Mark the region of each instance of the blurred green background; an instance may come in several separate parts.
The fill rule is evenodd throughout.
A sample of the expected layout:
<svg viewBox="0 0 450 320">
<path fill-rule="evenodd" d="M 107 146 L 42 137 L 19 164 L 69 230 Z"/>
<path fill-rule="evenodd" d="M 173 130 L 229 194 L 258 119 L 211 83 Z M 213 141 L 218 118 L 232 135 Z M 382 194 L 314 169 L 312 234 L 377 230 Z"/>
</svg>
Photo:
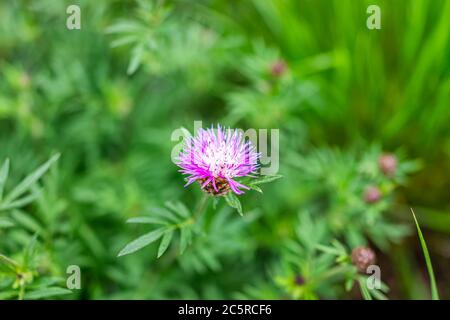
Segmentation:
<svg viewBox="0 0 450 320">
<path fill-rule="evenodd" d="M 0 3 L 0 163 L 9 157 L 11 165 L 5 191 L 10 190 L 57 151 L 62 157 L 33 189 L 38 200 L 15 209 L 0 208 L 0 253 L 18 261 L 24 260 L 33 234 L 37 234 L 34 263 L 26 266 L 34 277 L 24 286 L 64 286 L 67 265 L 80 265 L 83 288 L 63 297 L 71 299 L 243 298 L 361 298 L 357 290 L 345 291 L 342 283 L 326 281 L 321 285 L 297 288 L 289 283 L 289 277 L 308 277 L 316 252 L 300 250 L 298 261 L 285 258 L 286 243 L 299 236 L 300 243 L 327 243 L 337 237 L 350 249 L 359 244 L 375 247 L 384 280 L 391 289 L 387 296 L 392 299 L 418 299 L 430 297 L 427 272 L 413 224 L 409 207 L 414 207 L 428 244 L 441 298 L 450 298 L 450 196 L 450 105 L 450 0 L 353 1 L 349 0 L 147 1 L 24 1 L 11 0 Z M 212 222 L 184 254 L 178 256 L 175 243 L 164 257 L 156 259 L 157 245 L 151 245 L 134 254 L 118 258 L 117 254 L 125 244 L 150 229 L 145 225 L 126 225 L 125 220 L 148 213 L 150 207 L 163 206 L 165 201 L 180 200 L 191 208 L 202 192 L 195 187 L 183 188 L 184 180 L 170 160 L 172 131 L 182 126 L 192 131 L 194 120 L 202 120 L 205 127 L 219 123 L 230 127 L 280 129 L 280 180 L 263 186 L 264 193 L 248 192 L 241 198 L 245 218 L 223 205 L 208 207 L 207 216 Z M 374 173 L 378 156 L 383 152 L 394 152 L 400 161 L 398 176 L 393 182 Z M 385 199 L 375 207 L 361 201 L 361 192 L 368 183 L 380 183 Z M 16 280 L 7 273 L 0 275 L 0 298 L 17 298 Z M 81 7 L 81 30 L 66 29 L 66 8 L 73 3 Z M 366 8 L 373 3 L 381 8 L 381 30 L 368 30 Z M 374 214 L 376 223 L 369 227 L 368 216 Z M 323 229 L 323 238 L 309 239 L 319 231 Z"/>
</svg>

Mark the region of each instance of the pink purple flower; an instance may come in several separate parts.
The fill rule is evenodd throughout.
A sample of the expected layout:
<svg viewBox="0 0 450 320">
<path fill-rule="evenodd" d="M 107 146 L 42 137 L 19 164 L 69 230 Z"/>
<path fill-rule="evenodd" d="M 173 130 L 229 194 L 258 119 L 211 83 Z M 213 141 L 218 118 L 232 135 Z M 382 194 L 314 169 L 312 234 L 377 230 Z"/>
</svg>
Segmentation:
<svg viewBox="0 0 450 320">
<path fill-rule="evenodd" d="M 227 193 L 231 190 L 237 194 L 245 193 L 240 189 L 248 189 L 250 188 L 236 181 L 235 178 L 244 177 L 253 177 L 257 174 L 259 154 L 256 149 L 250 141 L 245 141 L 243 134 L 239 131 L 234 129 L 224 129 L 219 124 L 216 130 L 212 127 L 208 129 L 200 129 L 194 137 L 190 137 L 185 140 L 185 145 L 178 158 L 177 165 L 181 168 L 180 173 L 188 175 L 186 187 L 196 181 L 200 183 L 203 190 L 214 195 L 223 195 Z"/>
<path fill-rule="evenodd" d="M 382 171 L 385 175 L 390 176 L 394 175 L 397 167 L 397 159 L 394 154 L 384 153 L 379 158 L 379 166 Z"/>
<path fill-rule="evenodd" d="M 278 77 L 284 74 L 287 68 L 287 66 L 285 62 L 283 60 L 279 59 L 280 60 L 276 60 L 271 66 L 271 68 L 270 70 L 272 75 L 276 77 Z"/>
<path fill-rule="evenodd" d="M 366 188 L 364 192 L 364 199 L 366 203 L 374 203 L 380 200 L 382 195 L 380 190 L 378 187 L 374 186 L 370 186 Z"/>
</svg>

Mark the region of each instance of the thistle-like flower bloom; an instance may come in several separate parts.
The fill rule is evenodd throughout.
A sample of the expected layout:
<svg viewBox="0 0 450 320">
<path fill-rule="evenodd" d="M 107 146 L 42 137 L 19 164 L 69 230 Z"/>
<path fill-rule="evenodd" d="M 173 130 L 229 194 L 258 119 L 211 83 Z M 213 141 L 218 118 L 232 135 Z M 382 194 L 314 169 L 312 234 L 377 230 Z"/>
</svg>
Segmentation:
<svg viewBox="0 0 450 320">
<path fill-rule="evenodd" d="M 180 172 L 188 175 L 186 187 L 196 181 L 200 183 L 203 190 L 214 195 L 224 195 L 231 190 L 238 195 L 244 193 L 241 189 L 249 189 L 248 187 L 234 180 L 234 178 L 241 177 L 254 177 L 258 168 L 258 160 L 260 155 L 250 141 L 245 141 L 242 133 L 237 130 L 223 128 L 219 125 L 215 133 L 213 126 L 209 129 L 200 129 L 194 137 L 190 137 L 185 140 L 185 145 L 178 158 L 177 165 L 181 168 Z"/>
</svg>

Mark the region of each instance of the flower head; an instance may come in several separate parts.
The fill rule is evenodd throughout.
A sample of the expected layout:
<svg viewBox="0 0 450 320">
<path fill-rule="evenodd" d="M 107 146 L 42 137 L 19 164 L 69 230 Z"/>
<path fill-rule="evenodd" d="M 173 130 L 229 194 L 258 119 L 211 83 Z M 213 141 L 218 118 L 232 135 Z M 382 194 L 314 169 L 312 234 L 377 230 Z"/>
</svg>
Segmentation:
<svg viewBox="0 0 450 320">
<path fill-rule="evenodd" d="M 374 203 L 380 200 L 381 196 L 381 192 L 379 188 L 375 186 L 370 186 L 366 188 L 364 192 L 364 199 L 366 203 Z"/>
<path fill-rule="evenodd" d="M 278 59 L 280 60 L 277 60 L 271 65 L 270 70 L 272 75 L 276 77 L 278 77 L 284 74 L 287 68 L 287 66 L 284 60 Z"/>
<path fill-rule="evenodd" d="M 394 154 L 384 153 L 386 154 L 382 154 L 379 158 L 379 166 L 381 170 L 385 175 L 390 176 L 394 175 L 397 167 L 397 159 Z"/>
<path fill-rule="evenodd" d="M 200 183 L 203 190 L 214 195 L 223 195 L 227 193 L 231 190 L 237 194 L 242 194 L 242 189 L 250 189 L 246 186 L 241 184 L 234 179 L 238 177 L 254 177 L 258 168 L 257 162 L 260 155 L 250 141 L 245 141 L 242 133 L 237 130 L 223 128 L 219 125 L 215 131 L 213 127 L 207 129 L 200 129 L 194 137 L 189 137 L 186 141 L 185 145 L 178 158 L 177 165 L 181 168 L 180 172 L 189 175 L 186 186 L 196 181 Z"/>
<path fill-rule="evenodd" d="M 371 249 L 367 247 L 360 246 L 353 249 L 351 254 L 352 262 L 357 268 L 359 272 L 365 273 L 370 265 L 372 265 L 376 263 L 376 256 L 375 252 Z"/>
</svg>

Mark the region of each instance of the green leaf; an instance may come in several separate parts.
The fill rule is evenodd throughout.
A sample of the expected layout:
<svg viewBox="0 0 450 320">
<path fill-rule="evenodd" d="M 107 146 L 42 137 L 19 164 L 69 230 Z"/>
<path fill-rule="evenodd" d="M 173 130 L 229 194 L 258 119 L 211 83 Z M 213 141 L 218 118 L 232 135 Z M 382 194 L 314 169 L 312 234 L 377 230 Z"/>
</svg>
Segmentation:
<svg viewBox="0 0 450 320">
<path fill-rule="evenodd" d="M 266 175 L 268 176 L 264 176 L 257 178 L 257 179 L 250 182 L 249 185 L 250 186 L 254 186 L 256 185 L 268 183 L 276 180 L 282 178 L 282 175 L 272 175 L 270 176 Z"/>
<path fill-rule="evenodd" d="M 173 230 L 168 230 L 164 235 L 159 246 L 158 251 L 157 258 L 161 257 L 165 252 L 170 244 L 171 240 L 173 236 L 174 232 Z"/>
<path fill-rule="evenodd" d="M 360 278 L 359 281 L 360 286 L 360 290 L 362 295 L 365 300 L 372 300 L 372 296 L 370 295 L 369 291 L 366 286 L 365 280 L 364 278 Z"/>
<path fill-rule="evenodd" d="M 11 216 L 16 222 L 32 232 L 36 232 L 40 233 L 44 231 L 43 230 L 41 226 L 38 221 L 37 221 L 30 215 L 18 210 L 14 210 L 11 215 Z"/>
<path fill-rule="evenodd" d="M 415 215 L 413 210 L 411 207 L 411 210 L 415 223 L 420 241 L 422 249 L 425 259 L 428 272 L 430 278 L 430 282 L 432 299 L 435 300 L 439 300 L 439 296 L 438 292 L 434 273 L 429 253 L 427 247 L 426 243 Z"/>
<path fill-rule="evenodd" d="M 99 238 L 99 235 L 94 231 L 90 225 L 86 223 L 82 223 L 77 229 L 77 233 L 80 238 L 85 244 L 87 247 L 94 255 L 99 257 L 104 255 L 106 251 L 106 250 L 102 242 Z"/>
<path fill-rule="evenodd" d="M 220 200 L 220 198 L 218 197 L 213 197 L 213 208 L 215 211 Z"/>
<path fill-rule="evenodd" d="M 2 254 L 0 254 L 0 263 L 2 263 L 8 267 L 11 270 L 15 272 L 19 266 L 17 262 L 13 260 Z"/>
<path fill-rule="evenodd" d="M 59 159 L 60 155 L 59 153 L 50 158 L 47 162 L 42 165 L 32 173 L 22 180 L 6 197 L 4 202 L 8 204 L 16 199 L 29 190 L 30 187 L 43 176 L 50 167 L 55 162 Z"/>
<path fill-rule="evenodd" d="M 181 254 L 184 253 L 184 252 L 191 241 L 192 233 L 190 228 L 184 228 L 180 230 L 180 252 Z"/>
<path fill-rule="evenodd" d="M 118 257 L 123 256 L 134 252 L 152 243 L 160 238 L 164 233 L 166 229 L 165 228 L 161 228 L 156 230 L 155 230 L 148 233 L 138 238 L 131 242 L 127 245 L 119 252 Z"/>
<path fill-rule="evenodd" d="M 32 291 L 25 294 L 25 299 L 31 300 L 35 300 L 45 298 L 63 295 L 71 294 L 72 292 L 71 290 L 63 288 L 57 287 L 47 287 L 49 288 L 45 288 Z"/>
<path fill-rule="evenodd" d="M 339 250 L 334 247 L 325 246 L 323 245 L 317 244 L 316 247 L 319 250 L 325 253 L 327 253 L 333 255 L 339 255 L 342 253 Z"/>
<path fill-rule="evenodd" d="M 378 290 L 372 290 L 371 293 L 374 298 L 378 300 L 388 300 L 387 296 L 383 293 Z"/>
<path fill-rule="evenodd" d="M 144 51 L 144 47 L 143 44 L 140 44 L 133 49 L 132 52 L 131 58 L 127 69 L 127 73 L 128 75 L 132 75 L 138 68 L 140 65 L 142 57 Z"/>
<path fill-rule="evenodd" d="M 5 204 L 0 206 L 0 211 L 10 210 L 12 209 L 19 208 L 25 206 L 30 203 L 37 199 L 37 195 L 35 194 L 30 194 L 32 195 L 24 196 L 24 197 L 19 199 Z"/>
<path fill-rule="evenodd" d="M 190 213 L 186 206 L 183 203 L 179 202 L 166 202 L 166 207 L 177 213 L 181 216 L 185 218 L 188 218 L 190 215 Z"/>
<path fill-rule="evenodd" d="M 229 192 L 225 197 L 226 200 L 229 206 L 236 209 L 241 216 L 243 216 L 243 213 L 241 204 L 239 200 L 236 195 L 233 194 L 235 193 Z"/>
<path fill-rule="evenodd" d="M 105 32 L 109 34 L 120 33 L 128 33 L 137 32 L 141 29 L 141 25 L 140 24 L 133 21 L 125 20 L 124 20 L 107 27 Z"/>
<path fill-rule="evenodd" d="M 124 36 L 112 41 L 110 45 L 112 47 L 110 48 L 114 48 L 129 44 L 136 42 L 137 42 L 138 38 L 139 40 L 138 36 L 134 35 L 130 35 L 128 36 Z"/>
<path fill-rule="evenodd" d="M 152 208 L 152 212 L 154 216 L 135 217 L 128 220 L 128 223 L 162 224 L 163 226 L 148 235 L 149 239 L 145 235 L 129 244 L 119 253 L 119 256 L 133 252 L 139 249 L 140 246 L 144 246 L 151 242 L 155 241 L 162 236 L 161 242 L 158 248 L 157 258 L 161 257 L 167 250 L 173 237 L 175 231 L 180 229 L 180 244 L 181 252 L 183 252 L 189 244 L 192 236 L 190 228 L 193 221 L 191 217 L 191 213 L 187 207 L 181 202 L 176 201 L 174 202 L 166 202 L 164 207 L 160 207 Z M 140 243 L 144 240 L 144 244 Z M 137 244 L 138 248 L 134 248 Z"/>
<path fill-rule="evenodd" d="M 131 218 L 126 221 L 127 223 L 146 224 L 166 224 L 168 223 L 156 217 L 148 217 L 144 216 L 142 217 L 135 217 Z"/>
<path fill-rule="evenodd" d="M 251 185 L 249 186 L 251 190 L 254 190 L 258 192 L 263 193 L 262 189 L 259 187 L 255 185 Z"/>
<path fill-rule="evenodd" d="M 25 251 L 23 259 L 23 263 L 22 267 L 24 267 L 27 269 L 29 268 L 35 255 L 36 250 L 37 238 L 37 234 L 34 234 L 32 238 L 29 243 L 25 249 Z"/>
<path fill-rule="evenodd" d="M 9 159 L 6 159 L 3 164 L 0 170 L 0 201 L 2 198 L 5 185 L 9 172 L 9 166 L 10 162 Z"/>
<path fill-rule="evenodd" d="M 171 211 L 165 208 L 157 207 L 153 208 L 150 210 L 158 217 L 163 217 L 165 221 L 166 220 L 169 220 L 174 223 L 179 223 L 180 221 L 179 217 L 178 217 Z"/>
<path fill-rule="evenodd" d="M 354 284 L 354 279 L 352 278 L 348 278 L 345 282 L 345 289 L 348 293 L 351 290 Z"/>
<path fill-rule="evenodd" d="M 202 259 L 205 264 L 212 270 L 215 271 L 220 270 L 221 266 L 218 260 L 217 259 L 209 250 L 205 248 L 200 247 L 198 248 L 197 249 L 198 257 Z"/>
<path fill-rule="evenodd" d="M 15 225 L 13 221 L 9 218 L 4 217 L 0 218 L 0 228 L 6 228 L 13 227 Z"/>
<path fill-rule="evenodd" d="M 10 290 L 8 291 L 0 292 L 0 300 L 5 300 L 15 298 L 18 296 L 18 292 L 14 290 Z"/>
</svg>

